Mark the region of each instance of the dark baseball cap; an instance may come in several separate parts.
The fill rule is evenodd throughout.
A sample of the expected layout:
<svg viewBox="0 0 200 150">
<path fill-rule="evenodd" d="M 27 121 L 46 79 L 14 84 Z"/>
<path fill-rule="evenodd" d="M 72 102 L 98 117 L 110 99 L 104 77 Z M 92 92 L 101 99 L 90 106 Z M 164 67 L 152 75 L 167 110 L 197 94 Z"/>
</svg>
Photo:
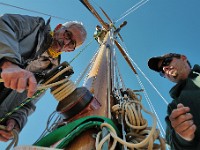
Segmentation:
<svg viewBox="0 0 200 150">
<path fill-rule="evenodd" d="M 182 55 L 180 54 L 173 53 L 170 53 L 160 56 L 153 57 L 148 60 L 148 64 L 149 68 L 155 71 L 160 72 L 160 68 L 158 66 L 159 61 L 166 59 L 164 58 L 173 57 L 179 57 Z"/>
</svg>

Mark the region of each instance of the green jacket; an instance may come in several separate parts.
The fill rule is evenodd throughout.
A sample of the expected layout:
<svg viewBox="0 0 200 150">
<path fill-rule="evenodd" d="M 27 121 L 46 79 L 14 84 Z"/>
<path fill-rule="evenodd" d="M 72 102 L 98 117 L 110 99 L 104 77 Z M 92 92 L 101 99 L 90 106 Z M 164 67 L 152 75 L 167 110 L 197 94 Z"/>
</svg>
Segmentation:
<svg viewBox="0 0 200 150">
<path fill-rule="evenodd" d="M 199 74 L 197 73 L 200 73 L 200 67 L 199 65 L 195 65 L 189 75 L 188 79 L 185 80 L 177 84 L 170 90 L 170 94 L 171 96 L 174 100 L 168 105 L 168 109 L 167 111 L 168 115 L 166 118 L 167 126 L 166 139 L 172 150 L 200 150 L 200 87 L 197 86 L 193 81 Z M 175 132 L 171 125 L 170 121 L 169 120 L 169 116 L 171 113 L 173 109 L 177 108 L 177 103 L 181 103 L 185 106 L 187 106 L 190 108 L 190 112 L 193 116 L 193 119 L 194 123 L 197 127 L 194 140 L 189 142 L 183 139 L 177 134 Z"/>
</svg>

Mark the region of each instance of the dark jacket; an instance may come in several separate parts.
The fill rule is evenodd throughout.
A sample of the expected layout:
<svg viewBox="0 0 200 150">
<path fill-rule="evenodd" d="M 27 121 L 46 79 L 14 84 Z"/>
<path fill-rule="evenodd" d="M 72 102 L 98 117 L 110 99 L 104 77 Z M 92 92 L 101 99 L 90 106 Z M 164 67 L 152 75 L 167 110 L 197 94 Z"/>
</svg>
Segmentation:
<svg viewBox="0 0 200 150">
<path fill-rule="evenodd" d="M 173 99 L 174 99 L 168 106 L 168 116 L 166 117 L 167 127 L 166 138 L 172 149 L 173 150 L 200 150 L 200 87 L 193 82 L 194 79 L 199 76 L 200 70 L 200 66 L 196 64 L 189 75 L 188 79 L 185 80 L 177 84 L 170 90 L 170 94 Z M 177 108 L 177 103 L 181 103 L 185 106 L 187 106 L 190 108 L 190 112 L 193 116 L 193 119 L 194 123 L 197 127 L 194 140 L 189 142 L 183 139 L 177 134 L 175 132 L 171 126 L 171 124 L 169 120 L 169 116 L 171 113 L 173 109 Z"/>
<path fill-rule="evenodd" d="M 51 29 L 49 24 L 50 18 L 45 25 L 44 19 L 40 17 L 34 17 L 25 15 L 11 14 L 6 14 L 0 17 L 0 61 L 6 59 L 16 64 L 17 64 L 23 68 L 33 72 L 33 73 L 38 74 L 42 73 L 42 71 L 48 71 L 58 63 L 58 59 L 53 59 L 46 56 L 41 56 L 49 47 L 51 43 L 52 37 L 50 33 Z M 5 88 L 1 82 L 0 87 L 0 118 L 4 117 L 6 113 L 10 112 L 19 105 L 26 99 L 26 95 L 27 91 L 23 92 L 24 93 L 19 93 L 13 90 Z M 19 125 L 20 129 L 22 129 L 27 121 L 27 117 L 35 110 L 35 104 L 40 97 L 38 97 L 25 105 L 10 115 L 5 119 L 11 118 L 15 119 Z M 32 68 L 38 65 L 34 64 L 43 64 L 44 61 L 46 65 L 42 69 L 40 66 L 33 71 L 26 68 Z M 39 76 L 36 76 L 37 81 Z M 33 61 L 40 61 L 38 63 Z M 0 123 L 2 124 L 6 122 Z"/>
</svg>

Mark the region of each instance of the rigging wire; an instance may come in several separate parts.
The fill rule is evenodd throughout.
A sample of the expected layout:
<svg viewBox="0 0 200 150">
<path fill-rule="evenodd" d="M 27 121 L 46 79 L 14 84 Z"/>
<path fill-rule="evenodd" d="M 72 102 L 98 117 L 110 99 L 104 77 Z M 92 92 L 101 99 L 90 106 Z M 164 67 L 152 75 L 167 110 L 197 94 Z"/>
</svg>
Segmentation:
<svg viewBox="0 0 200 150">
<path fill-rule="evenodd" d="M 164 129 L 158 116 L 156 111 L 155 110 L 155 109 L 147 93 L 145 88 L 140 79 L 138 75 L 136 75 L 136 76 L 141 87 L 144 91 L 144 95 L 146 100 L 147 100 L 148 105 L 150 106 L 151 112 L 155 112 L 153 113 L 155 114 L 158 121 L 158 127 L 162 129 L 163 130 L 159 130 L 162 131 L 161 134 L 163 138 L 166 134 Z M 163 132 L 164 134 L 165 135 L 162 134 Z"/>
<path fill-rule="evenodd" d="M 116 60 L 117 69 L 120 79 L 120 81 L 122 85 L 121 85 L 123 89 L 126 89 L 125 84 L 122 77 L 120 70 L 118 66 L 118 64 Z"/>
<path fill-rule="evenodd" d="M 141 1 L 137 3 L 133 6 L 123 13 L 120 15 L 122 16 L 129 12 L 138 5 L 147 0 L 141 0 Z"/>
<path fill-rule="evenodd" d="M 139 67 L 130 57 L 131 56 L 128 56 L 129 58 L 137 68 L 145 78 L 150 84 L 157 93 L 162 99 L 165 103 L 166 105 L 170 104 L 168 102 L 162 95 L 154 85 L 150 80 Z"/>
<path fill-rule="evenodd" d="M 116 51 L 114 51 L 114 68 L 113 68 L 115 73 L 115 77 L 114 75 L 115 81 L 114 79 L 115 83 L 114 87 L 117 87 L 117 89 L 120 89 L 119 81 L 118 74 L 117 76 L 118 71 L 117 66 L 118 68 L 117 64 L 116 53 Z"/>
<path fill-rule="evenodd" d="M 44 130 L 37 140 L 36 139 L 35 143 L 39 141 L 40 140 L 49 133 L 56 129 L 61 123 L 63 120 L 61 117 L 61 116 L 58 115 L 56 111 L 53 111 L 48 118 L 45 129 Z M 53 117 L 55 117 L 54 121 L 52 121 L 53 119 Z"/>
<path fill-rule="evenodd" d="M 69 21 L 71 19 L 68 19 L 56 16 L 51 15 L 41 12 L 33 10 L 20 7 L 5 3 L 1 2 L 0 1 L 0 5 L 2 5 L 15 8 L 23 10 L 30 12 L 34 12 L 35 13 L 40 14 L 54 18 L 55 18 L 66 21 L 67 19 Z"/>
<path fill-rule="evenodd" d="M 94 38 L 92 39 L 81 49 L 77 55 L 73 58 L 71 59 L 73 60 L 69 61 L 69 65 L 70 64 L 84 51 L 89 45 L 91 45 L 94 40 Z"/>
<path fill-rule="evenodd" d="M 136 75 L 136 79 L 137 77 L 138 82 L 143 90 L 144 90 L 144 94 L 145 98 L 146 99 L 149 106 L 152 112 L 154 112 L 154 114 L 155 114 L 158 121 L 158 127 L 162 129 L 163 130 L 159 130 L 162 131 L 161 134 L 163 138 L 165 134 L 166 134 L 164 129 L 158 116 L 156 111 L 155 110 L 155 109 L 152 103 L 151 102 L 151 101 L 146 91 L 144 86 L 141 81 L 138 75 Z M 115 60 L 116 62 L 115 61 L 116 65 L 116 68 L 117 66 L 119 76 L 121 81 L 123 81 L 122 78 L 121 74 L 120 76 L 119 68 L 117 64 L 117 60 Z M 124 89 L 126 88 L 124 87 L 123 87 Z"/>
<path fill-rule="evenodd" d="M 141 81 L 142 80 L 140 80 L 138 75 L 136 75 L 136 76 L 141 87 L 144 91 L 144 94 L 147 101 L 150 107 L 152 113 L 153 111 L 158 121 L 157 126 L 158 124 L 158 127 L 161 132 L 161 136 L 164 137 L 165 137 L 165 133 L 166 134 L 164 129 L 163 128 L 160 120 L 153 106 L 153 105 L 150 100 L 147 93 L 146 92 L 145 88 Z M 118 67 L 116 58 L 114 58 L 115 64 L 116 69 Z M 121 80 L 122 78 L 119 74 L 120 78 Z M 119 72 L 119 67 L 118 70 Z M 164 136 L 163 134 L 164 132 Z"/>
<path fill-rule="evenodd" d="M 75 81 L 76 86 L 77 86 L 81 83 L 80 82 L 83 78 L 88 70 L 91 70 L 92 63 L 93 63 L 96 58 L 96 57 L 98 53 L 98 51 L 97 51 L 90 61 L 89 63 L 84 70 L 77 78 Z M 85 84 L 85 80 L 86 80 L 85 78 L 84 82 Z M 84 77 L 86 78 L 89 76 Z M 98 50 L 98 49 L 97 48 L 97 50 Z"/>
<path fill-rule="evenodd" d="M 127 16 L 131 13 L 135 11 L 140 7 L 148 2 L 150 0 L 143 0 L 139 2 L 132 7 L 122 14 L 123 16 L 116 21 L 114 22 L 117 22 L 121 20 Z"/>
<path fill-rule="evenodd" d="M 129 55 L 127 48 L 125 44 L 125 42 L 121 41 L 123 45 L 124 49 L 125 52 L 128 57 L 131 61 L 136 67 L 144 77 L 149 83 L 152 87 L 162 99 L 167 106 L 169 103 L 162 95 L 152 82 L 150 80 L 140 68 L 134 60 L 133 62 L 133 60 Z"/>
<path fill-rule="evenodd" d="M 152 103 L 151 102 L 151 101 L 146 91 L 144 86 L 139 78 L 139 77 L 140 76 L 136 75 L 137 78 L 139 83 L 140 83 L 140 85 L 144 90 L 144 95 L 150 107 L 156 115 L 157 118 L 161 128 L 162 128 L 162 130 L 165 136 L 165 131 L 162 126 L 161 122 L 158 116 Z M 144 73 L 139 67 L 128 54 L 126 50 L 124 49 L 125 52 L 128 57 L 136 67 L 142 74 L 145 78 L 155 90 L 161 98 L 162 98 L 166 105 L 168 105 L 168 102 L 166 100 L 161 94 L 158 90 L 152 83 Z M 124 41 L 123 44 L 125 44 Z"/>
<path fill-rule="evenodd" d="M 123 88 L 125 88 L 125 86 L 123 82 L 122 84 L 120 88 L 119 82 L 118 74 L 119 76 L 121 81 L 120 83 L 124 81 L 122 81 L 122 78 L 120 74 L 118 65 L 117 61 L 116 52 L 114 48 L 114 70 L 115 74 L 114 76 L 117 89 L 122 89 L 121 88 L 123 84 Z M 122 137 L 125 142 L 126 140 L 126 135 L 125 126 L 123 121 L 123 117 L 121 115 L 120 119 L 122 132 Z M 120 107 L 122 107 L 123 101 L 124 100 L 120 99 Z M 124 146 L 124 150 L 127 150 L 127 146 Z M 117 91 L 117 95 L 119 95 L 119 90 Z"/>
<path fill-rule="evenodd" d="M 151 101 L 146 91 L 144 86 L 141 81 L 139 82 L 142 87 L 144 90 L 144 94 L 149 105 L 151 109 L 152 109 L 156 116 L 158 120 L 158 124 L 159 123 L 162 130 L 165 136 L 165 134 L 166 134 L 164 129 L 163 128 L 163 127 L 159 118 L 153 105 L 151 102 Z M 125 51 L 127 55 L 132 62 L 142 74 L 145 78 L 150 84 L 150 85 L 156 89 L 156 92 L 158 92 L 160 97 L 164 100 L 165 104 L 168 105 L 168 102 L 166 100 L 157 89 L 147 77 L 144 73 L 139 67 L 127 53 L 126 51 Z M 138 78 L 139 80 L 139 75 Z"/>
</svg>

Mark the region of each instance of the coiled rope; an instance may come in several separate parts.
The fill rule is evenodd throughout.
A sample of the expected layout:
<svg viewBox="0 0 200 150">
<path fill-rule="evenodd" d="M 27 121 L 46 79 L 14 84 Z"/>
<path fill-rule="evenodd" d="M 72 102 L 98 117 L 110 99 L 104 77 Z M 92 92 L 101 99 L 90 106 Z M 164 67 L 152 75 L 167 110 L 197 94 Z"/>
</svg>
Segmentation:
<svg viewBox="0 0 200 150">
<path fill-rule="evenodd" d="M 6 119 L 9 116 L 22 107 L 29 102 L 38 97 L 49 88 L 53 88 L 52 92 L 51 92 L 56 99 L 56 100 L 61 101 L 69 95 L 76 89 L 76 85 L 71 81 L 69 80 L 70 76 L 69 76 L 65 78 L 55 82 L 60 76 L 71 69 L 73 68 L 70 66 L 67 67 L 60 71 L 54 76 L 52 77 L 47 81 L 43 84 L 38 86 L 37 89 L 39 90 L 32 96 L 34 97 L 28 98 L 17 107 L 12 110 L 12 111 L 5 114 L 3 118 L 0 118 L 0 123 Z M 16 130 L 14 129 L 11 131 L 14 136 L 14 138 L 13 140 L 7 148 L 6 150 L 9 150 L 13 144 L 16 146 L 18 142 L 18 134 Z M 6 127 L 2 126 L 0 126 L 0 130 L 6 130 Z M 2 78 L 1 80 L 0 78 L 0 82 L 3 82 Z"/>
<path fill-rule="evenodd" d="M 159 136 L 159 130 L 156 130 L 156 119 L 155 115 L 148 111 L 141 105 L 141 101 L 142 97 L 138 94 L 136 94 L 131 90 L 127 89 L 128 97 L 125 96 L 125 100 L 124 98 L 121 106 L 118 104 L 113 106 L 112 108 L 112 112 L 116 114 L 117 118 L 120 116 L 123 117 L 123 121 L 125 122 L 125 128 L 128 133 L 126 134 L 126 138 L 129 142 L 122 140 L 124 139 L 119 138 L 113 128 L 108 124 L 102 124 L 102 127 L 104 127 L 108 128 L 109 132 L 104 138 L 100 140 L 101 134 L 101 132 L 98 133 L 96 140 L 96 146 L 97 150 L 100 150 L 103 144 L 107 141 L 111 141 L 110 138 L 111 136 L 113 139 L 113 143 L 110 149 L 112 150 L 113 149 L 114 150 L 116 146 L 116 141 L 130 148 L 143 149 L 149 149 L 147 150 L 158 149 L 165 150 L 165 143 L 164 139 Z M 153 123 L 152 128 L 147 127 L 147 122 L 142 116 L 141 110 L 142 110 L 150 115 L 153 119 Z M 157 138 L 160 142 L 160 145 L 154 143 L 154 142 Z"/>
</svg>

